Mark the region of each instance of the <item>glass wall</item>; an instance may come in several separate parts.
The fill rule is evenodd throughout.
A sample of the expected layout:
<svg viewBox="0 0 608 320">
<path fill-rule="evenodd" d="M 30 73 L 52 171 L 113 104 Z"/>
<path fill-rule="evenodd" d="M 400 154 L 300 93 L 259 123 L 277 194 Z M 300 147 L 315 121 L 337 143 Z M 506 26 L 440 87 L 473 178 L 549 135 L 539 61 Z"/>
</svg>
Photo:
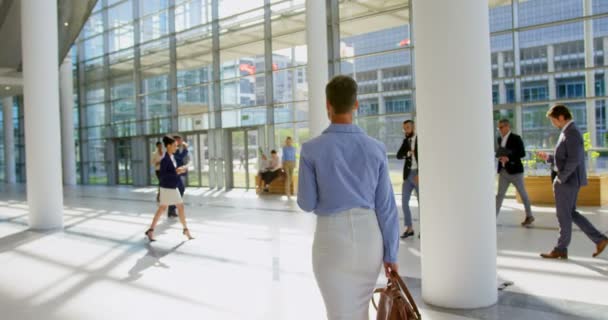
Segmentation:
<svg viewBox="0 0 608 320">
<path fill-rule="evenodd" d="M 606 147 L 605 88 L 606 83 L 605 78 L 606 71 L 604 45 L 608 36 L 608 25 L 604 18 L 595 18 L 595 15 L 608 11 L 608 2 L 597 0 L 565 0 L 561 1 L 541 0 L 512 0 L 511 2 L 490 9 L 491 43 L 494 111 L 508 109 L 514 111 L 513 121 L 517 130 L 522 133 L 528 151 L 554 148 L 558 133 L 545 116 L 547 110 L 552 104 L 563 103 L 572 110 L 576 123 L 592 142 L 595 148 Z M 597 160 L 589 163 L 593 169 L 607 170 L 606 159 L 602 156 Z M 585 13 L 586 3 L 591 10 Z"/>
<path fill-rule="evenodd" d="M 223 146 L 224 139 L 237 129 L 264 130 L 264 137 L 260 143 L 265 148 L 278 148 L 287 136 L 293 137 L 297 146 L 309 138 L 306 25 L 305 0 L 100 0 L 86 24 L 74 47 L 77 86 L 79 167 L 83 183 L 116 183 L 116 143 L 121 139 L 148 141 L 164 134 L 180 132 L 202 149 L 197 161 L 201 170 L 188 183 L 192 185 L 221 186 L 231 148 Z M 608 2 L 597 0 L 511 0 L 489 8 L 491 47 L 493 108 L 496 120 L 506 116 L 523 135 L 528 151 L 553 148 L 557 134 L 545 116 L 546 108 L 555 103 L 564 103 L 570 107 L 581 130 L 588 132 L 595 148 L 608 147 L 608 104 L 606 95 L 608 32 Z M 358 81 L 360 106 L 355 122 L 370 134 L 386 144 L 390 160 L 391 176 L 397 192 L 400 188 L 402 162 L 393 158 L 403 139 L 402 122 L 416 117 L 414 74 L 415 44 L 412 39 L 410 0 L 329 0 L 328 7 L 330 74 L 349 74 Z M 600 158 L 595 163 L 599 169 L 608 169 L 608 154 L 599 148 Z"/>
</svg>

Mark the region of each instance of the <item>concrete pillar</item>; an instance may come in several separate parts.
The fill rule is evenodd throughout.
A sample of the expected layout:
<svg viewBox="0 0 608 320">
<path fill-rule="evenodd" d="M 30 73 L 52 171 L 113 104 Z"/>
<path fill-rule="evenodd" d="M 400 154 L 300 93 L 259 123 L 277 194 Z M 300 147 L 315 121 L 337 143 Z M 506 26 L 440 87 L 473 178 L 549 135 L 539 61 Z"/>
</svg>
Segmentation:
<svg viewBox="0 0 608 320">
<path fill-rule="evenodd" d="M 58 37 L 57 1 L 21 0 L 22 59 L 23 63 L 24 93 L 24 114 L 27 181 L 27 198 L 29 209 L 29 224 L 32 229 L 55 229 L 63 227 L 63 197 L 61 149 L 57 147 L 57 143 L 61 138 L 59 98 Z"/>
<path fill-rule="evenodd" d="M 494 196 L 493 131 L 492 117 L 491 72 L 488 5 L 486 0 L 453 1 L 431 0 L 415 0 L 413 4 L 414 30 L 416 42 L 417 58 L 415 62 L 416 72 L 417 104 L 422 107 L 417 110 L 419 138 L 421 213 L 424 218 L 421 222 L 421 232 L 424 236 L 421 246 L 422 280 L 422 294 L 425 302 L 440 307 L 465 309 L 486 307 L 497 303 L 496 258 L 496 222 Z M 462 155 L 461 147 L 451 139 L 445 138 L 453 136 L 453 123 L 461 123 L 459 135 L 467 137 L 467 145 L 472 148 L 463 156 L 449 158 L 450 165 L 446 167 L 446 158 L 437 155 Z M 473 171 L 452 170 L 459 167 L 477 168 Z M 446 50 L 448 43 L 459 43 Z M 437 95 L 437 87 L 446 91 Z"/>
<path fill-rule="evenodd" d="M 550 44 L 550 45 L 547 46 L 547 69 L 549 73 L 555 72 L 555 59 L 554 46 Z M 549 99 L 551 100 L 555 100 L 557 99 L 556 88 L 556 83 L 555 74 L 549 74 L 548 77 L 548 85 Z"/>
<path fill-rule="evenodd" d="M 16 177 L 15 150 L 13 118 L 13 97 L 4 97 L 2 101 L 3 109 L 3 118 L 4 140 L 4 157 L 5 181 L 12 184 L 16 182 Z"/>
<path fill-rule="evenodd" d="M 590 136 L 591 147 L 598 147 L 597 135 L 596 110 L 595 100 L 591 99 L 596 96 L 595 89 L 595 71 L 591 69 L 594 68 L 594 49 L 593 26 L 593 20 L 589 19 L 584 21 L 584 39 L 585 61 L 585 67 L 587 70 L 585 74 L 586 110 L 587 131 Z M 583 7 L 585 16 L 589 16 L 592 15 L 592 0 L 584 0 Z M 596 170 L 596 161 L 591 156 L 591 150 L 588 156 L 589 160 L 589 170 L 593 172 Z"/>
<path fill-rule="evenodd" d="M 499 98 L 498 100 L 499 104 L 506 104 L 507 102 L 507 96 L 506 85 L 504 79 L 505 75 L 504 66 L 504 52 L 498 52 L 497 54 L 498 76 L 499 80 L 498 81 L 498 86 Z"/>
<path fill-rule="evenodd" d="M 60 68 L 61 112 L 61 123 L 63 178 L 63 183 L 66 185 L 76 185 L 76 168 L 74 131 L 73 110 L 74 106 L 73 95 L 73 85 L 72 62 L 69 54 L 64 60 Z"/>
<path fill-rule="evenodd" d="M 309 119 L 310 137 L 313 138 L 320 135 L 323 131 L 330 124 L 327 114 L 326 106 L 325 87 L 328 81 L 328 49 L 326 1 L 306 1 L 306 28 L 308 59 L 308 71 L 307 75 L 309 98 Z"/>
</svg>

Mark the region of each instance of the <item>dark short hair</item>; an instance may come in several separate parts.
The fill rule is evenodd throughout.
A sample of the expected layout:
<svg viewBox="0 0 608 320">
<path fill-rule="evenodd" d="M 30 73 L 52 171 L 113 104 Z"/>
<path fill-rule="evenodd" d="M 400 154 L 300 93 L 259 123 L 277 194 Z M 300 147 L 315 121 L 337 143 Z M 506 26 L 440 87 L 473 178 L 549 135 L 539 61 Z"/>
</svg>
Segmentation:
<svg viewBox="0 0 608 320">
<path fill-rule="evenodd" d="M 183 140 L 182 136 L 178 135 L 173 135 L 173 139 L 178 140 L 178 139 L 182 139 Z"/>
<path fill-rule="evenodd" d="M 410 119 L 406 120 L 403 122 L 404 125 L 409 123 L 414 124 L 414 121 Z"/>
<path fill-rule="evenodd" d="M 271 154 L 276 154 L 277 152 L 277 151 L 273 149 L 272 151 L 271 149 Z"/>
<path fill-rule="evenodd" d="M 504 119 L 501 119 L 497 122 L 500 124 L 506 124 L 510 126 L 510 121 L 508 119 L 502 118 Z"/>
<path fill-rule="evenodd" d="M 357 96 L 357 89 L 358 87 L 356 81 L 348 76 L 340 75 L 332 78 L 326 86 L 326 96 L 329 103 L 332 106 L 335 113 L 340 114 L 351 112 L 356 102 Z"/>
<path fill-rule="evenodd" d="M 156 144 L 157 148 L 159 145 L 162 145 L 162 142 L 161 141 L 157 141 Z"/>
<path fill-rule="evenodd" d="M 287 140 L 292 140 L 292 137 L 291 136 L 287 136 L 286 139 Z"/>
<path fill-rule="evenodd" d="M 551 107 L 545 116 L 557 119 L 559 119 L 559 116 L 563 116 L 565 120 L 570 120 L 572 119 L 572 115 L 569 109 L 564 105 L 559 104 Z"/>
<path fill-rule="evenodd" d="M 169 145 L 173 144 L 176 140 L 173 138 L 169 136 L 164 136 L 162 140 L 165 147 L 167 147 Z"/>
</svg>

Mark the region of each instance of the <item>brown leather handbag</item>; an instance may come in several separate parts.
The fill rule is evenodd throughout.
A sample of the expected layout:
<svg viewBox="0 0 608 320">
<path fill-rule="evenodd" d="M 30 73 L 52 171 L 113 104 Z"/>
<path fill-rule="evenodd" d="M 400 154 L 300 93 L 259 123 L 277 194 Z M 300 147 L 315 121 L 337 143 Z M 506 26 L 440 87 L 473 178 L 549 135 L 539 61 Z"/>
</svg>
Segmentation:
<svg viewBox="0 0 608 320">
<path fill-rule="evenodd" d="M 372 302 L 377 312 L 376 320 L 418 320 L 422 318 L 416 304 L 407 287 L 397 272 L 392 271 L 388 280 L 387 286 L 384 288 L 376 289 L 373 293 L 380 293 L 380 299 L 378 305 L 372 296 Z"/>
</svg>

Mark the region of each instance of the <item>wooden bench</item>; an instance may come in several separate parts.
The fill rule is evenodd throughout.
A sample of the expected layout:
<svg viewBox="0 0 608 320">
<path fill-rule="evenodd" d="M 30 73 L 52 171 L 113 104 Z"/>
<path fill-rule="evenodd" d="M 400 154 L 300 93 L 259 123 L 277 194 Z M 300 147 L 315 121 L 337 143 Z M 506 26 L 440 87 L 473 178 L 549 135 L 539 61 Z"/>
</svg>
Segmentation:
<svg viewBox="0 0 608 320">
<path fill-rule="evenodd" d="M 263 192 L 263 190 L 258 190 L 257 186 L 259 185 L 260 181 L 260 175 L 256 176 L 256 190 L 261 194 L 267 193 L 272 194 L 280 194 L 285 195 L 285 185 L 287 177 L 284 171 L 282 170 L 278 177 L 273 180 L 269 186 L 269 192 Z M 291 190 L 291 194 L 294 195 L 296 194 L 297 188 L 296 189 L 298 179 L 297 176 L 293 175 L 290 188 Z"/>
</svg>

